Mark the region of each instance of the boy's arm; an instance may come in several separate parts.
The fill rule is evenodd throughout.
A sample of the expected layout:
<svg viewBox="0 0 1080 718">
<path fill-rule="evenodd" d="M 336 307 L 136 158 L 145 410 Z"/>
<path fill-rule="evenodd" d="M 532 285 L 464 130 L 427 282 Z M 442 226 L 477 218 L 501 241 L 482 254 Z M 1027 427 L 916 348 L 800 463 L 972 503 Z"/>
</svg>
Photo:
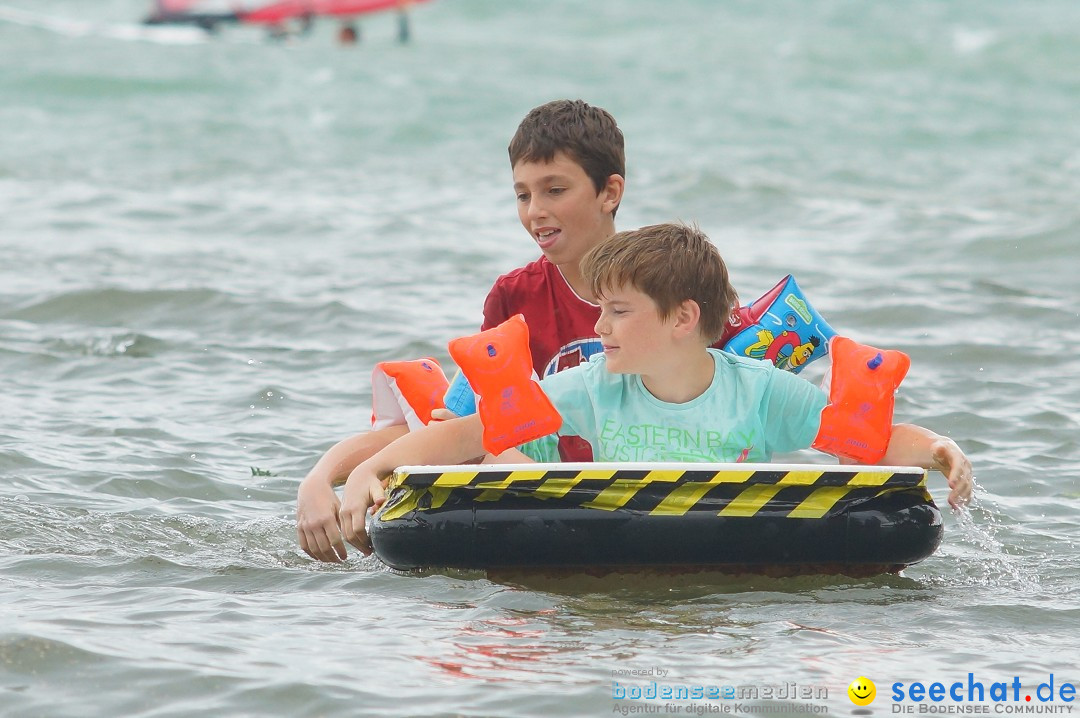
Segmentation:
<svg viewBox="0 0 1080 718">
<path fill-rule="evenodd" d="M 300 484 L 297 494 L 297 534 L 300 547 L 312 558 L 329 562 L 337 562 L 346 559 L 346 551 L 341 536 L 338 523 L 338 513 L 339 501 L 333 487 L 345 482 L 350 473 L 363 461 L 369 458 L 405 433 L 408 427 L 402 425 L 356 435 L 338 442 L 323 455 Z"/>
<path fill-rule="evenodd" d="M 478 415 L 474 415 L 432 424 L 405 435 L 355 468 L 347 479 L 338 515 L 340 530 L 346 541 L 366 555 L 370 555 L 372 550 L 365 523 L 368 514 L 373 513 L 386 500 L 383 483 L 397 467 L 404 465 L 459 464 L 484 454 L 483 441 L 483 425 Z"/>
<path fill-rule="evenodd" d="M 953 440 L 914 424 L 894 424 L 892 430 L 892 435 L 885 455 L 878 463 L 885 465 L 907 465 L 939 470 L 945 476 L 951 490 L 947 500 L 954 509 L 959 509 L 971 499 L 973 484 L 972 466 L 968 458 Z"/>
</svg>

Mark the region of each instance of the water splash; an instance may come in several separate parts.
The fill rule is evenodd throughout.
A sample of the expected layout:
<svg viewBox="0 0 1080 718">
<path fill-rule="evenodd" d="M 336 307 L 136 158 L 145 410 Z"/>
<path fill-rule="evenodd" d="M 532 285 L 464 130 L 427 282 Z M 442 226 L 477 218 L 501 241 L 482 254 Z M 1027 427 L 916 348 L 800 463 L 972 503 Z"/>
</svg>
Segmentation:
<svg viewBox="0 0 1080 718">
<path fill-rule="evenodd" d="M 1003 520 L 1005 514 L 973 477 L 973 499 L 967 507 L 953 514 L 957 531 L 949 535 L 950 549 L 946 552 L 956 554 L 957 563 L 956 570 L 946 575 L 930 578 L 931 583 L 944 586 L 956 586 L 958 581 L 963 585 L 1006 588 L 1025 594 L 1038 592 L 1041 586 L 1038 572 L 1032 569 L 1030 561 L 1000 537 L 1004 533 L 1011 530 L 1011 526 Z"/>
</svg>

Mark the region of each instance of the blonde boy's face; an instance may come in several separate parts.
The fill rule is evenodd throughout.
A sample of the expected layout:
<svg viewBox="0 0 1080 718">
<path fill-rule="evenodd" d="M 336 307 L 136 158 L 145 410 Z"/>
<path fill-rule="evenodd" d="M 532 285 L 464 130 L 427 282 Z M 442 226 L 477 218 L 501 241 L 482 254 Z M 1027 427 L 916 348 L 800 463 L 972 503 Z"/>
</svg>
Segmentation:
<svg viewBox="0 0 1080 718">
<path fill-rule="evenodd" d="M 560 151 L 550 162 L 520 162 L 513 167 L 514 190 L 516 194 L 519 219 L 548 260 L 577 274 L 577 266 L 584 254 L 614 233 L 613 211 L 621 198 L 622 188 L 621 177 L 617 183 L 610 182 L 598 195 L 591 180 L 579 164 Z"/>
<path fill-rule="evenodd" d="M 608 372 L 616 373 L 650 374 L 669 360 L 674 337 L 676 319 L 674 315 L 662 320 L 657 305 L 649 296 L 629 285 L 609 290 L 598 299 L 602 313 L 594 328 L 602 342 Z"/>
</svg>

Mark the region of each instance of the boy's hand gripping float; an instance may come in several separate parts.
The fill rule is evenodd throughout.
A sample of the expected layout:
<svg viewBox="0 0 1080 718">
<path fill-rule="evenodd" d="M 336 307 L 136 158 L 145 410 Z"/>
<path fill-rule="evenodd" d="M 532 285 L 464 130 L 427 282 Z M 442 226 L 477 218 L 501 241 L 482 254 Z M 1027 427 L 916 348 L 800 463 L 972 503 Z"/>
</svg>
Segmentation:
<svg viewBox="0 0 1080 718">
<path fill-rule="evenodd" d="M 845 337 L 835 336 L 830 340 L 829 351 L 833 362 L 829 392 L 829 403 L 822 412 L 819 432 L 812 445 L 816 449 L 865 464 L 875 464 L 885 455 L 891 435 L 895 391 L 908 371 L 911 361 L 906 354 L 893 350 L 881 350 L 857 343 Z"/>
<path fill-rule="evenodd" d="M 430 422 L 432 409 L 444 407 L 443 396 L 447 389 L 448 382 L 438 362 L 431 358 L 407 361 L 383 362 L 376 365 L 372 375 L 373 408 L 372 426 L 375 430 L 406 423 L 411 431 Z"/>
<path fill-rule="evenodd" d="M 528 441 L 554 433 L 562 424 L 562 418 L 534 379 L 528 343 L 528 329 L 523 316 L 519 313 L 498 326 L 478 334 L 453 340 L 449 344 L 449 352 L 479 397 L 479 414 L 484 427 L 483 444 L 486 451 L 495 454 Z"/>
</svg>

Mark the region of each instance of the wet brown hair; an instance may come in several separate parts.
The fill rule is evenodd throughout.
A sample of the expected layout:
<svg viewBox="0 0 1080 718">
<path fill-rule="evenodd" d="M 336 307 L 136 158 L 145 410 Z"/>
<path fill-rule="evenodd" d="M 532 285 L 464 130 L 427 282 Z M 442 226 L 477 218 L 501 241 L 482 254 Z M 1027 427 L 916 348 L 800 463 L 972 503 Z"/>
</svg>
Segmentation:
<svg viewBox="0 0 1080 718">
<path fill-rule="evenodd" d="M 726 266 L 718 250 L 698 227 L 680 223 L 666 223 L 618 233 L 591 250 L 583 257 L 581 265 L 582 274 L 592 293 L 598 297 L 615 288 L 628 285 L 649 296 L 657 305 L 661 318 L 666 319 L 686 300 L 694 300 L 701 309 L 699 332 L 711 344 L 718 340 L 730 315 L 738 300 L 737 294 L 730 282 Z"/>
<path fill-rule="evenodd" d="M 512 169 L 520 162 L 551 162 L 558 152 L 563 152 L 583 169 L 594 185 L 597 195 L 603 190 L 612 173 L 625 177 L 625 156 L 623 135 L 611 114 L 601 108 L 592 106 L 581 100 L 556 100 L 537 107 L 530 111 L 519 125 L 508 147 L 509 156 Z"/>
</svg>

